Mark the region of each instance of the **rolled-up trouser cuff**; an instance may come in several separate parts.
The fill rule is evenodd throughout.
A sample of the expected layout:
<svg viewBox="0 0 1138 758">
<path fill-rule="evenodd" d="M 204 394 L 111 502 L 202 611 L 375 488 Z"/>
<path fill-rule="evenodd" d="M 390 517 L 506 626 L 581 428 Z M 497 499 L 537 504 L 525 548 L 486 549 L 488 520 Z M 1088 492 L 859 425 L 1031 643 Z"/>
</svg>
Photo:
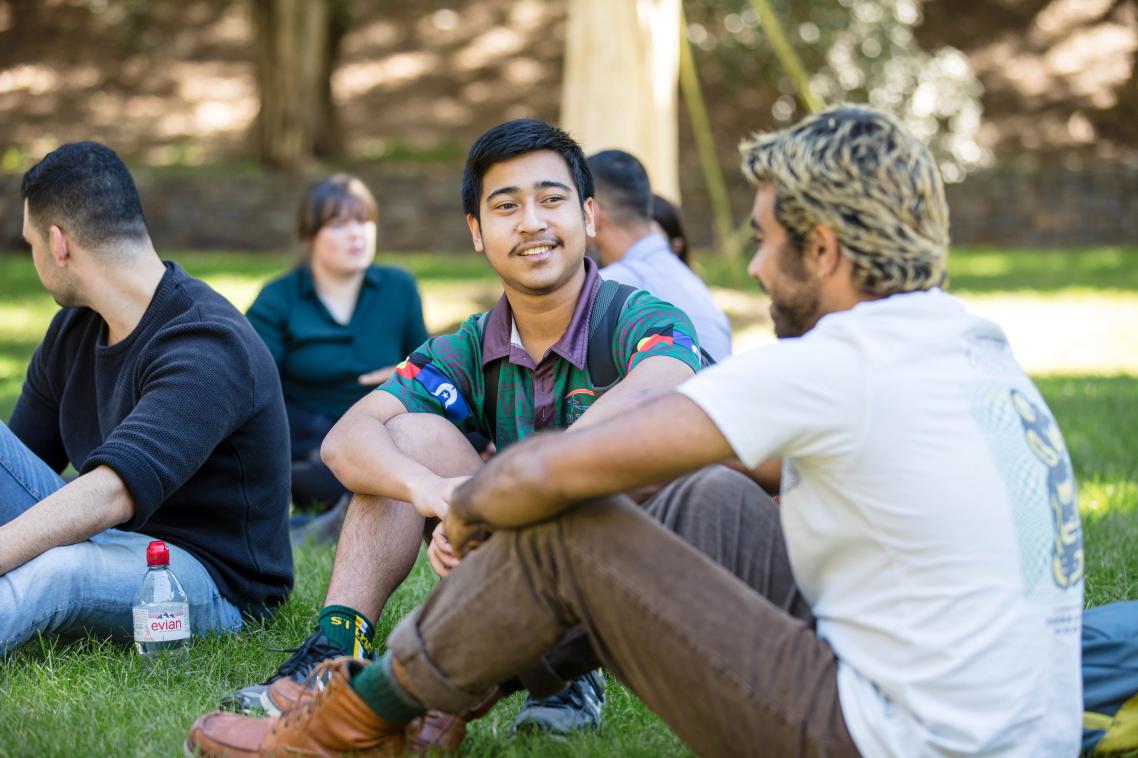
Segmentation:
<svg viewBox="0 0 1138 758">
<path fill-rule="evenodd" d="M 458 688 L 428 657 L 418 630 L 418 621 L 422 608 L 420 607 L 402 620 L 387 638 L 387 647 L 404 671 L 408 691 L 428 708 L 451 714 L 462 714 L 473 709 L 487 699 L 488 691 L 473 693 Z"/>
</svg>

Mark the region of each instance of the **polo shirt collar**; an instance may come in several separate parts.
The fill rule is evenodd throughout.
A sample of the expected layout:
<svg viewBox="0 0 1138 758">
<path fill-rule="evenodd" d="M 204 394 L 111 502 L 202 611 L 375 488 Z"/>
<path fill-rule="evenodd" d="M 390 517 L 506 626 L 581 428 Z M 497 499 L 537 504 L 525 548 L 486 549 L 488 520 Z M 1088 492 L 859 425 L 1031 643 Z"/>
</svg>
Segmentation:
<svg viewBox="0 0 1138 758">
<path fill-rule="evenodd" d="M 296 275 L 300 286 L 301 294 L 306 297 L 315 296 L 315 292 L 314 279 L 310 267 L 306 262 L 297 267 Z"/>
<path fill-rule="evenodd" d="M 601 280 L 596 263 L 592 259 L 585 257 L 585 278 L 570 323 L 561 338 L 551 347 L 551 351 L 567 360 L 580 370 L 584 370 L 587 361 L 589 326 L 589 318 Z M 493 361 L 510 355 L 512 344 L 523 350 L 507 297 L 502 294 L 486 321 L 483 337 L 482 366 Z"/>
<path fill-rule="evenodd" d="M 373 265 L 369 265 L 365 272 L 365 276 L 363 282 L 366 285 L 378 288 L 380 286 L 383 275 L 383 271 L 379 266 Z"/>
</svg>

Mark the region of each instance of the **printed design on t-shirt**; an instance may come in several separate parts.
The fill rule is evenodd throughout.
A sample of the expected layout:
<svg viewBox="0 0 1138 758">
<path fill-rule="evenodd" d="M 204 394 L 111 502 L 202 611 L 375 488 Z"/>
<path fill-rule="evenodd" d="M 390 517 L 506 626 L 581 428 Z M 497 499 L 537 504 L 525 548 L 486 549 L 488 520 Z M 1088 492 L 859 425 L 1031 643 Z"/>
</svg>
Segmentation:
<svg viewBox="0 0 1138 758">
<path fill-rule="evenodd" d="M 589 409 L 596 398 L 596 391 L 586 388 L 579 388 L 565 394 L 565 405 L 563 427 L 567 428 L 575 422 Z"/>
<path fill-rule="evenodd" d="M 396 375 L 409 380 L 414 380 L 439 401 L 448 420 L 457 424 L 471 415 L 470 408 L 461 393 L 448 377 L 432 364 L 429 358 L 421 353 L 416 352 L 398 365 L 395 371 Z"/>
<path fill-rule="evenodd" d="M 1084 572 L 1084 554 L 1082 546 L 1080 522 L 1076 504 L 1075 487 L 1071 463 L 1064 442 L 1057 425 L 1049 413 L 1029 400 L 1022 392 L 1012 389 L 1010 393 L 1013 406 L 1019 414 L 1027 444 L 1033 454 L 1048 467 L 1047 488 L 1055 535 L 1052 554 L 1052 577 L 1058 587 L 1065 588 L 1081 582 Z"/>
<path fill-rule="evenodd" d="M 1026 595 L 1038 601 L 1055 602 L 1068 590 L 1081 585 L 1083 570 L 1083 553 L 1071 463 L 1061 434 L 1043 399 L 1028 381 L 1019 382 L 995 381 L 978 383 L 973 389 L 971 406 L 974 417 L 988 440 L 996 469 L 1004 481 L 1019 550 L 1021 572 Z"/>
<path fill-rule="evenodd" d="M 686 349 L 698 356 L 699 350 L 691 336 L 672 325 L 650 328 L 646 335 L 638 341 L 636 348 L 629 360 L 626 371 L 630 371 L 639 354 L 648 352 L 660 346 L 674 346 Z"/>
</svg>

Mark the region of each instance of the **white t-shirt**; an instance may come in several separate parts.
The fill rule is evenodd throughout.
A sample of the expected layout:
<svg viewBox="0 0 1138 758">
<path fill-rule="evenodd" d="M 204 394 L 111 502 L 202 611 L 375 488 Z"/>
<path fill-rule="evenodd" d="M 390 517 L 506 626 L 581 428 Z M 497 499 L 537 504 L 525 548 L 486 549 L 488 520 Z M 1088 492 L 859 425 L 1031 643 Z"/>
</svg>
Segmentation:
<svg viewBox="0 0 1138 758">
<path fill-rule="evenodd" d="M 979 755 L 1058 756 L 1078 754 L 1081 730 L 1080 645 L 1083 553 L 1070 461 L 1058 429 L 1042 397 L 1015 361 L 1001 329 L 968 313 L 953 296 L 934 290 L 893 296 L 825 316 L 809 334 L 747 352 L 698 374 L 679 388 L 709 415 L 742 461 L 752 466 L 771 456 L 784 457 L 781 518 L 795 579 L 817 618 L 817 632 L 836 652 L 841 709 L 856 745 L 867 756 Z"/>
</svg>

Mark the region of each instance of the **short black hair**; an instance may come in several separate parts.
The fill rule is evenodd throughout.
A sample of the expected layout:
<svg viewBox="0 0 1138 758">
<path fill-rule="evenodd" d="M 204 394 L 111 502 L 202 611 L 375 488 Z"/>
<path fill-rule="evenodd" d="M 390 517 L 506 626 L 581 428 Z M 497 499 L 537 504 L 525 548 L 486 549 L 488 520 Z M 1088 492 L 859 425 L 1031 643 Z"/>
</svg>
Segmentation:
<svg viewBox="0 0 1138 758">
<path fill-rule="evenodd" d="M 604 194 L 604 211 L 618 219 L 647 221 L 652 218 L 652 192 L 646 169 L 636 157 L 624 151 L 612 149 L 600 152 L 588 157 L 588 163 L 598 188 Z"/>
<path fill-rule="evenodd" d="M 64 145 L 51 152 L 24 174 L 21 185 L 21 197 L 27 204 L 29 218 L 45 236 L 49 227 L 55 225 L 67 230 L 81 245 L 99 247 L 115 241 L 143 241 L 149 238 L 137 189 L 127 167 L 112 149 L 91 140 Z"/>
<path fill-rule="evenodd" d="M 540 120 L 526 118 L 504 122 L 483 133 L 472 146 L 467 156 L 462 183 L 462 200 L 464 212 L 478 220 L 483 178 L 492 166 L 532 152 L 548 150 L 559 154 L 566 162 L 581 204 L 594 195 L 593 178 L 581 148 L 566 132 Z"/>
</svg>

